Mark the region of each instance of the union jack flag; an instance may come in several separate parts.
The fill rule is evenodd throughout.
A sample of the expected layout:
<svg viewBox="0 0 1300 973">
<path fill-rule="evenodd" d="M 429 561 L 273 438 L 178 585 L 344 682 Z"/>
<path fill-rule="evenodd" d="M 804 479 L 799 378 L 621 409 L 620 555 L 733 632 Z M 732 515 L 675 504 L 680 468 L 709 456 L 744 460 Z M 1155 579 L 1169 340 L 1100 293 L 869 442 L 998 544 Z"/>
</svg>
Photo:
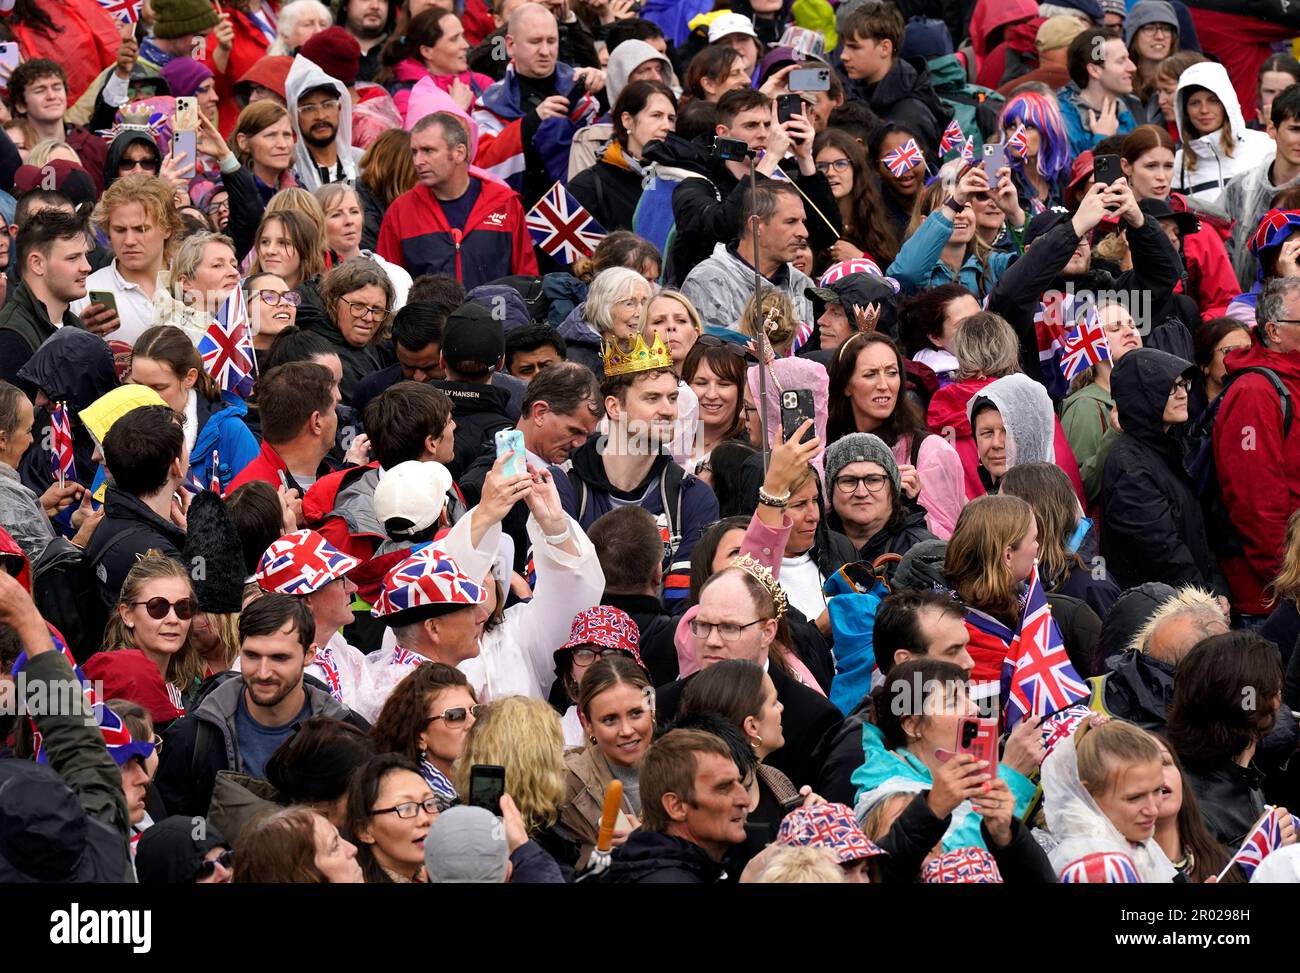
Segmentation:
<svg viewBox="0 0 1300 973">
<path fill-rule="evenodd" d="M 869 257 L 864 256 L 839 262 L 829 267 L 819 280 L 819 287 L 825 287 L 849 274 L 858 273 L 867 273 L 879 277 L 884 277 L 883 273 L 876 261 Z"/>
<path fill-rule="evenodd" d="M 1094 714 L 1086 705 L 1078 704 L 1069 707 L 1047 718 L 1040 724 L 1039 729 L 1042 735 L 1045 753 L 1050 754 L 1055 747 L 1065 739 L 1071 736 L 1080 724 Z"/>
<path fill-rule="evenodd" d="M 65 404 L 61 402 L 55 406 L 51 416 L 51 435 L 50 448 L 51 470 L 53 475 L 61 484 L 65 481 L 76 481 L 76 470 L 72 434 Z"/>
<path fill-rule="evenodd" d="M 1270 807 L 1255 825 L 1229 864 L 1237 864 L 1247 878 L 1251 877 L 1264 858 L 1282 846 L 1282 815 L 1290 813 L 1279 807 Z"/>
<path fill-rule="evenodd" d="M 209 489 L 218 496 L 222 496 L 222 491 L 219 473 L 219 451 L 214 449 L 212 455 L 212 460 L 210 472 L 210 480 Z"/>
<path fill-rule="evenodd" d="M 536 245 L 549 255 L 566 264 L 573 264 L 578 258 L 590 256 L 606 232 L 558 180 L 526 214 L 527 227 Z"/>
<path fill-rule="evenodd" d="M 1256 254 L 1264 248 L 1276 245 L 1293 231 L 1294 227 L 1300 225 L 1300 210 L 1282 210 L 1274 209 L 1265 214 L 1249 244 L 1250 251 Z"/>
<path fill-rule="evenodd" d="M 886 154 L 882 159 L 895 178 L 900 178 L 911 169 L 924 163 L 923 155 L 915 139 L 909 138 L 904 145 Z"/>
<path fill-rule="evenodd" d="M 1060 633 L 1053 619 L 1035 564 L 1030 574 L 1024 610 L 1019 629 L 1013 638 L 1003 666 L 1002 692 L 1005 729 L 1009 731 L 1026 716 L 1050 713 L 1089 697 L 1089 687 L 1074 668 L 1064 648 Z"/>
<path fill-rule="evenodd" d="M 966 163 L 974 163 L 974 136 L 968 136 L 965 141 L 961 149 L 961 157 Z"/>
<path fill-rule="evenodd" d="M 332 648 L 327 645 L 317 646 L 314 664 L 320 667 L 331 695 L 340 702 L 344 702 L 341 690 L 341 680 L 339 666 L 334 658 Z"/>
<path fill-rule="evenodd" d="M 927 884 L 950 883 L 985 884 L 1004 882 L 998 867 L 988 851 L 982 848 L 968 847 L 945 852 L 926 860 L 922 870 L 922 882 Z"/>
<path fill-rule="evenodd" d="M 1101 362 L 1110 360 L 1109 348 L 1104 329 L 1094 308 L 1089 307 L 1074 326 L 1065 333 L 1062 343 L 1062 356 L 1059 363 L 1064 378 L 1069 381 L 1085 369 Z"/>
<path fill-rule="evenodd" d="M 1131 858 L 1122 852 L 1095 852 L 1067 865 L 1059 874 L 1059 882 L 1064 883 L 1121 884 L 1138 884 L 1142 881 Z"/>
<path fill-rule="evenodd" d="M 395 647 L 393 656 L 389 664 L 400 666 L 417 666 L 428 660 L 425 657 L 417 653 L 399 647 Z"/>
<path fill-rule="evenodd" d="M 1009 155 L 1019 159 L 1024 159 L 1028 150 L 1028 142 L 1023 123 L 1016 130 L 1006 141 L 1006 149 Z"/>
<path fill-rule="evenodd" d="M 107 12 L 120 24 L 134 25 L 139 19 L 142 4 L 142 0 L 97 0 L 100 6 Z"/>
<path fill-rule="evenodd" d="M 950 151 L 963 145 L 965 141 L 965 136 L 958 121 L 955 117 L 945 129 L 941 137 L 939 145 L 939 151 L 941 155 L 945 155 Z"/>
<path fill-rule="evenodd" d="M 152 742 L 133 741 L 129 730 L 118 715 L 99 700 L 95 685 L 83 673 L 62 637 L 51 627 L 49 631 L 56 651 L 63 655 L 72 669 L 75 678 L 80 684 L 83 696 L 101 732 L 109 752 L 120 766 L 133 757 L 148 757 L 154 750 Z M 39 763 L 48 763 L 47 756 L 43 750 L 43 737 L 32 719 L 34 758 Z M 15 677 L 25 666 L 28 660 L 27 652 L 22 652 L 12 666 L 12 673 Z"/>
<path fill-rule="evenodd" d="M 1036 334 L 1043 381 L 1049 392 L 1055 398 L 1063 398 L 1068 391 L 1068 383 L 1062 379 L 1055 379 L 1054 375 L 1059 373 L 1059 369 L 1052 364 L 1064 350 L 1067 323 L 1073 323 L 1075 312 L 1073 294 L 1055 290 L 1044 293 L 1033 319 Z"/>
<path fill-rule="evenodd" d="M 251 341 L 251 330 L 246 306 L 241 288 L 236 286 L 229 297 L 224 301 L 213 322 L 197 345 L 206 370 L 222 391 L 229 391 L 245 398 L 253 388 L 256 356 Z"/>
</svg>

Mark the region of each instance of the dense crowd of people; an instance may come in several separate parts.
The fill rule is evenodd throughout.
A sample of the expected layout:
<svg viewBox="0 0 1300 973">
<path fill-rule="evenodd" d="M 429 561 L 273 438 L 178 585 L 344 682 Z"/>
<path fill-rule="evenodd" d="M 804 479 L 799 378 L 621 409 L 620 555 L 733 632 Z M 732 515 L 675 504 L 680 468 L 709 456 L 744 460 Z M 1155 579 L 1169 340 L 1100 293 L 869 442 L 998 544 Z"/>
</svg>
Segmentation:
<svg viewBox="0 0 1300 973">
<path fill-rule="evenodd" d="M 1297 882 L 1300 731 L 1300 149 L 1300 14 L 1266 0 L 1241 13 L 1186 0 L 794 0 L 138 0 L 8 0 L 0 10 L 0 670 L 0 881 L 190 883 Z"/>
</svg>

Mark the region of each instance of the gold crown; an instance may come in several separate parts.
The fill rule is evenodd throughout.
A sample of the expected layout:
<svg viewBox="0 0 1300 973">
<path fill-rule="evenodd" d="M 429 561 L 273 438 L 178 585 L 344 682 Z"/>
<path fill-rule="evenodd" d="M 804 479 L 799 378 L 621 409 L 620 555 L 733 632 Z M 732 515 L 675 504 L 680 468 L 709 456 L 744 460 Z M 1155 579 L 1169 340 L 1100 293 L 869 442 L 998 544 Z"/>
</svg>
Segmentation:
<svg viewBox="0 0 1300 973">
<path fill-rule="evenodd" d="M 656 369 L 673 368 L 673 363 L 669 350 L 657 332 L 652 346 L 647 347 L 641 335 L 637 333 L 628 351 L 622 349 L 617 339 L 612 338 L 602 344 L 602 354 L 604 373 L 606 377 L 635 373 Z"/>
<path fill-rule="evenodd" d="M 731 559 L 730 566 L 741 570 L 753 577 L 764 589 L 772 600 L 776 618 L 780 620 L 787 612 L 787 601 L 785 593 L 771 572 L 769 568 L 748 554 L 742 554 Z"/>
</svg>

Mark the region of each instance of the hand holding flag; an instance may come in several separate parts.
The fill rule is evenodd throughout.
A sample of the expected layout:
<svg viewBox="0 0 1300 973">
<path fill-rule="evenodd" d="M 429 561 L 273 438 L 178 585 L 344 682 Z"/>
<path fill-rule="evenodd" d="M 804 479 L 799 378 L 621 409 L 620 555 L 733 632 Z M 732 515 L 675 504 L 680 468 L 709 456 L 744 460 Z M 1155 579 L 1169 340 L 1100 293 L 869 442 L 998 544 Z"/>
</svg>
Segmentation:
<svg viewBox="0 0 1300 973">
<path fill-rule="evenodd" d="M 1264 814 L 1256 823 L 1242 845 L 1219 874 L 1217 879 L 1221 881 L 1233 864 L 1238 865 L 1248 880 L 1265 857 L 1285 844 L 1294 843 L 1296 836 L 1294 819 L 1285 808 L 1269 806 Z"/>
<path fill-rule="evenodd" d="M 1060 633 L 1053 619 L 1035 564 L 1030 573 L 1023 615 L 1004 662 L 1003 675 L 1003 710 L 1008 731 L 1027 716 L 1052 713 L 1090 697 L 1090 687 L 1078 674 L 1066 653 Z"/>
<path fill-rule="evenodd" d="M 206 370 L 220 389 L 245 397 L 252 391 L 256 366 L 256 358 L 251 339 L 251 328 L 242 289 L 238 284 L 221 306 L 216 316 L 197 346 Z"/>
<path fill-rule="evenodd" d="M 70 422 L 64 402 L 59 402 L 54 408 L 50 417 L 50 449 L 52 474 L 57 478 L 60 489 L 67 480 L 76 481 L 75 456 Z"/>
</svg>

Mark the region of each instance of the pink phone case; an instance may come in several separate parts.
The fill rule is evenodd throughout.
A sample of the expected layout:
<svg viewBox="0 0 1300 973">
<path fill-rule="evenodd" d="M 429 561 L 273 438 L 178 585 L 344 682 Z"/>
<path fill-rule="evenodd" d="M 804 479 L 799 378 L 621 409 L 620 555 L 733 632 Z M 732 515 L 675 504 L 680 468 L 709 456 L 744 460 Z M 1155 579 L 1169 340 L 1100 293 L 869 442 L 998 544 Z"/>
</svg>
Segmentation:
<svg viewBox="0 0 1300 973">
<path fill-rule="evenodd" d="M 958 724 L 956 748 L 957 753 L 968 753 L 988 763 L 986 771 L 991 776 L 996 776 L 998 759 L 998 725 L 996 720 L 976 717 L 964 717 Z"/>
</svg>

